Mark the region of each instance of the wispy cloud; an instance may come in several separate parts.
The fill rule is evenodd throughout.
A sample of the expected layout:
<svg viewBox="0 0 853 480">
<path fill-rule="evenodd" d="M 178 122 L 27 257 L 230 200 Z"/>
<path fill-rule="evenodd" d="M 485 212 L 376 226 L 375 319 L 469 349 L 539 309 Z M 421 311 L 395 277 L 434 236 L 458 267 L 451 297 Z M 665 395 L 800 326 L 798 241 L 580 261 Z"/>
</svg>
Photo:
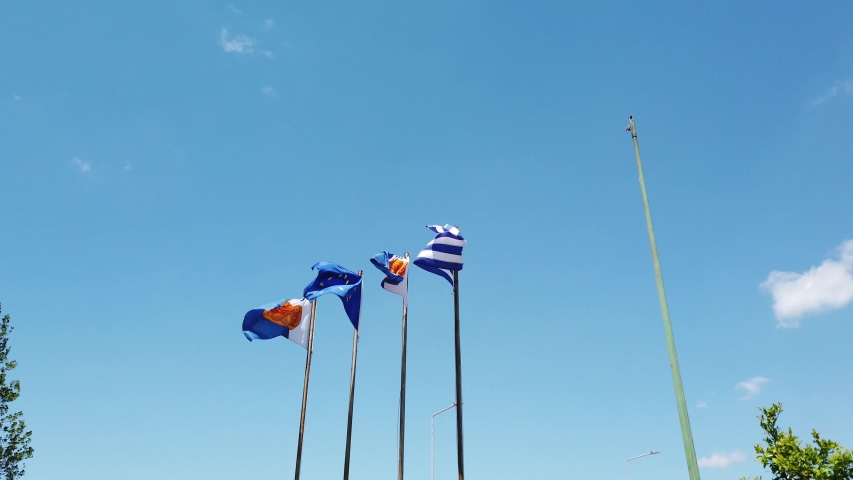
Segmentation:
<svg viewBox="0 0 853 480">
<path fill-rule="evenodd" d="M 238 14 L 242 14 L 243 12 L 233 4 L 229 4 L 228 7 L 233 13 Z"/>
<path fill-rule="evenodd" d="M 762 377 L 754 377 L 749 380 L 740 382 L 735 386 L 735 390 L 742 390 L 746 391 L 746 395 L 742 399 L 746 400 L 751 398 L 761 392 L 762 385 L 769 383 L 769 379 Z"/>
<path fill-rule="evenodd" d="M 812 101 L 812 106 L 817 106 L 825 103 L 841 95 L 849 95 L 853 94 L 853 82 L 849 81 L 840 82 L 831 87 L 827 92 Z"/>
<path fill-rule="evenodd" d="M 227 27 L 222 27 L 221 31 L 220 44 L 225 52 L 240 54 L 250 54 L 254 52 L 253 47 L 257 44 L 257 40 L 241 34 L 230 34 Z"/>
<path fill-rule="evenodd" d="M 15 94 L 17 95 L 13 95 L 13 100 L 18 101 L 22 101 L 24 98 L 22 96 Z"/>
<path fill-rule="evenodd" d="M 742 462 L 746 460 L 746 455 L 737 449 L 729 453 L 721 452 L 715 452 L 711 457 L 703 457 L 698 459 L 698 466 L 706 468 L 724 468 L 729 466 L 734 463 Z"/>
<path fill-rule="evenodd" d="M 847 240 L 838 247 L 838 255 L 836 259 L 831 258 L 803 273 L 772 271 L 764 282 L 760 284 L 760 288 L 770 293 L 773 298 L 773 309 L 780 328 L 795 328 L 799 326 L 799 320 L 803 315 L 841 308 L 853 301 L 853 240 Z"/>
<path fill-rule="evenodd" d="M 275 24 L 275 21 L 272 19 L 266 19 L 264 22 L 264 28 L 269 29 L 270 29 L 274 28 Z"/>
<path fill-rule="evenodd" d="M 261 92 L 265 95 L 273 98 L 278 97 L 278 95 L 276 91 L 270 86 L 266 86 L 262 87 Z"/>
<path fill-rule="evenodd" d="M 704 401 L 700 401 L 696 406 L 697 409 L 703 409 L 708 407 L 708 404 Z"/>
<path fill-rule="evenodd" d="M 89 161 L 84 160 L 77 157 L 74 157 L 72 161 L 73 164 L 81 173 L 86 174 L 90 173 L 92 169 Z"/>
<path fill-rule="evenodd" d="M 124 171 L 128 171 L 132 169 L 131 163 L 127 162 L 123 169 Z"/>
</svg>

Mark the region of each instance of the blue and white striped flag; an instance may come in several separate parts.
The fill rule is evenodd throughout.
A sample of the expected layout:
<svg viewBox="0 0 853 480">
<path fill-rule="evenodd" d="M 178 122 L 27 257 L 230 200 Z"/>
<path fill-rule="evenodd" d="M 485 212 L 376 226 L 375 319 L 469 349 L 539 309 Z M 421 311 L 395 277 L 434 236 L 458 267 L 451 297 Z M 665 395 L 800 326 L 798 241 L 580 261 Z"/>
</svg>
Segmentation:
<svg viewBox="0 0 853 480">
<path fill-rule="evenodd" d="M 435 239 L 429 242 L 425 249 L 419 253 L 418 257 L 414 260 L 414 264 L 423 269 L 447 279 L 453 286 L 453 271 L 462 270 L 463 266 L 462 250 L 466 243 L 465 239 L 461 236 L 458 228 L 448 225 L 442 226 L 435 225 L 426 227 L 437 233 Z"/>
</svg>

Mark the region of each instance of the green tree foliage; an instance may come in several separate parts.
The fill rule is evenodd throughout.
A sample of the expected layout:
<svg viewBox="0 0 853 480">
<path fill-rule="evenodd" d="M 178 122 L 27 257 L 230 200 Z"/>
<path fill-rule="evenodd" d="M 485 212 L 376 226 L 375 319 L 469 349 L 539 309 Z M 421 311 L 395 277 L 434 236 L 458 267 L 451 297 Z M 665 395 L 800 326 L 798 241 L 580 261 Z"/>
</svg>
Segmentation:
<svg viewBox="0 0 853 480">
<path fill-rule="evenodd" d="M 0 475 L 7 480 L 14 480 L 22 477 L 25 473 L 23 460 L 33 457 L 33 449 L 30 445 L 32 432 L 26 430 L 26 425 L 22 417 L 22 412 L 10 413 L 10 404 L 20 396 L 20 383 L 16 380 L 7 381 L 7 374 L 17 366 L 17 362 L 9 359 L 8 335 L 14 330 L 10 325 L 10 315 L 4 315 L 0 321 L 0 428 L 2 428 L 2 438 L 0 438 Z"/>
<path fill-rule="evenodd" d="M 761 462 L 764 468 L 769 468 L 773 475 L 773 480 L 853 480 L 853 452 L 846 450 L 837 443 L 830 440 L 822 439 L 816 430 L 812 431 L 813 443 L 803 446 L 797 436 L 793 435 L 792 430 L 780 430 L 776 423 L 782 410 L 782 403 L 777 403 L 768 408 L 761 408 L 760 425 L 767 435 L 764 439 L 764 445 L 758 443 L 755 447 L 757 461 Z M 761 476 L 754 479 L 760 480 Z"/>
</svg>

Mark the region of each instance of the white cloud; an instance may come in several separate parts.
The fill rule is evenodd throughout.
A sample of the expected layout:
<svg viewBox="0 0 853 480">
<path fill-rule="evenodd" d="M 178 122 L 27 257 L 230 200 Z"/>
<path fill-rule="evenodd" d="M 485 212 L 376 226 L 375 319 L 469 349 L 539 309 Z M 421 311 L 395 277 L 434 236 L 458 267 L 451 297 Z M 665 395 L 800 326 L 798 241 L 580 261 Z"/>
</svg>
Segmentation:
<svg viewBox="0 0 853 480">
<path fill-rule="evenodd" d="M 770 293 L 774 299 L 773 309 L 780 328 L 795 328 L 799 326 L 799 318 L 805 315 L 844 307 L 853 300 L 853 240 L 847 240 L 838 247 L 839 254 L 837 259 L 827 259 L 822 264 L 803 273 L 772 271 L 764 282 L 760 284 L 760 288 Z"/>
<path fill-rule="evenodd" d="M 736 450 L 729 453 L 721 452 L 716 452 L 710 457 L 698 458 L 698 466 L 708 468 L 724 468 L 734 463 L 746 461 L 746 455 L 738 450 Z"/>
<path fill-rule="evenodd" d="M 264 22 L 264 27 L 268 29 L 272 29 L 275 25 L 275 23 L 273 19 L 266 19 Z"/>
<path fill-rule="evenodd" d="M 700 401 L 696 406 L 697 409 L 703 409 L 708 407 L 708 404 L 704 401 Z"/>
<path fill-rule="evenodd" d="M 269 97 L 277 97 L 278 95 L 276 91 L 270 86 L 264 86 L 261 90 L 261 92 L 265 95 Z"/>
<path fill-rule="evenodd" d="M 22 101 L 23 99 L 23 97 L 16 94 L 17 95 L 13 95 L 13 100 L 18 101 Z"/>
<path fill-rule="evenodd" d="M 221 32 L 220 44 L 225 52 L 228 52 L 240 54 L 250 54 L 254 52 L 253 46 L 255 46 L 257 42 L 256 40 L 247 36 L 240 34 L 231 35 L 226 27 L 222 27 Z"/>
<path fill-rule="evenodd" d="M 273 53 L 271 51 L 267 50 L 262 50 L 262 54 L 266 57 L 268 58 L 272 58 L 273 57 Z"/>
<path fill-rule="evenodd" d="M 735 390 L 745 390 L 746 394 L 743 398 L 744 400 L 752 398 L 756 394 L 760 393 L 762 386 L 770 381 L 769 379 L 762 377 L 755 377 L 749 380 L 740 382 L 735 386 Z"/>
<path fill-rule="evenodd" d="M 840 95 L 849 95 L 853 94 L 853 82 L 849 81 L 844 82 L 840 82 L 833 86 L 824 94 L 818 97 L 812 101 L 812 106 L 817 106 L 827 102 Z"/>
<path fill-rule="evenodd" d="M 91 172 L 91 166 L 90 162 L 81 159 L 75 156 L 72 161 L 73 165 L 77 168 L 83 173 L 86 174 Z"/>
<path fill-rule="evenodd" d="M 126 163 L 123 170 L 126 171 L 127 171 L 131 170 L 131 163 Z"/>
<path fill-rule="evenodd" d="M 228 7 L 233 13 L 238 14 L 242 14 L 242 10 L 238 9 L 234 4 L 229 4 Z"/>
</svg>

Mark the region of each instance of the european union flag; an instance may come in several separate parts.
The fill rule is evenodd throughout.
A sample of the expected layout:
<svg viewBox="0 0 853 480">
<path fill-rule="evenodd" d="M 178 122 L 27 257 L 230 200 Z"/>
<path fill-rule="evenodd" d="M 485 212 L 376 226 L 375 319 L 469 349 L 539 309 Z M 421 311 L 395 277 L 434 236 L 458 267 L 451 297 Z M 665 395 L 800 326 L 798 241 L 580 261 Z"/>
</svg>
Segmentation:
<svg viewBox="0 0 853 480">
<path fill-rule="evenodd" d="M 337 264 L 326 262 L 318 262 L 311 268 L 318 270 L 317 278 L 304 289 L 304 297 L 309 300 L 313 300 L 322 295 L 331 293 L 340 297 L 348 317 L 357 331 L 359 322 L 362 296 L 362 277 L 355 273 Z"/>
</svg>

